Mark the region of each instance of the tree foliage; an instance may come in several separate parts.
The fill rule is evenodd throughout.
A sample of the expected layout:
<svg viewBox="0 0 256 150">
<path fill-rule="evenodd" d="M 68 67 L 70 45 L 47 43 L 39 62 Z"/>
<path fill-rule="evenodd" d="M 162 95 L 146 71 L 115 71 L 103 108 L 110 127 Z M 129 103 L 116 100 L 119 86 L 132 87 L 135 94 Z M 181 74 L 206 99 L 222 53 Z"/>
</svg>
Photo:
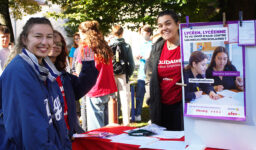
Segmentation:
<svg viewBox="0 0 256 150">
<path fill-rule="evenodd" d="M 218 3 L 210 0 L 96 0 L 64 0 L 58 1 L 52 0 L 53 3 L 58 3 L 62 8 L 63 12 L 59 13 L 49 13 L 49 16 L 57 18 L 63 18 L 67 19 L 66 28 L 71 35 L 76 31 L 79 24 L 84 21 L 93 19 L 99 21 L 103 33 L 108 33 L 112 25 L 118 23 L 123 25 L 127 23 L 127 27 L 133 30 L 138 28 L 141 24 L 148 24 L 152 26 L 155 24 L 157 15 L 160 11 L 168 9 L 172 9 L 180 15 L 181 21 L 185 21 L 185 16 L 189 14 L 191 21 L 205 21 L 209 20 L 216 15 L 216 7 Z"/>
<path fill-rule="evenodd" d="M 222 21 L 222 12 L 226 12 L 228 21 L 230 17 L 235 20 L 239 10 L 243 10 L 244 12 L 245 19 L 252 19 L 256 13 L 255 8 L 256 0 L 245 0 L 246 3 L 241 2 L 244 0 L 218 0 L 214 1 L 210 0 L 49 0 L 45 2 L 61 5 L 62 13 L 49 12 L 48 16 L 56 18 L 61 18 L 66 20 L 65 27 L 70 36 L 77 31 L 77 28 L 80 23 L 87 20 L 97 20 L 101 25 L 101 29 L 104 33 L 108 33 L 113 24 L 119 24 L 124 25 L 125 23 L 129 29 L 136 30 L 141 24 L 148 24 L 154 27 L 158 13 L 163 10 L 172 9 L 179 14 L 181 22 L 185 22 L 185 16 L 190 16 L 190 22 Z M 36 0 L 0 0 L 4 7 L 6 2 L 11 10 L 11 12 L 16 19 L 20 19 L 27 14 L 33 14 L 41 10 L 41 7 Z M 0 10 L 0 20 L 1 16 L 5 16 L 5 20 L 10 17 L 8 12 L 1 7 Z M 232 8 L 226 7 L 232 4 Z M 249 15 L 249 18 L 245 17 Z"/>
<path fill-rule="evenodd" d="M 23 16 L 27 14 L 33 14 L 37 12 L 41 11 L 41 5 L 39 5 L 37 1 L 33 0 L 9 0 L 9 7 L 12 11 L 11 12 L 14 18 L 17 19 L 22 19 L 22 15 Z"/>
<path fill-rule="evenodd" d="M 10 30 L 11 36 L 11 42 L 14 42 L 14 39 L 12 25 L 10 17 L 10 11 L 9 13 L 10 8 L 12 10 L 11 12 L 12 16 L 16 19 L 21 19 L 22 17 L 23 16 L 27 14 L 33 14 L 41 10 L 41 6 L 34 0 L 1 0 L 0 7 L 0 24 L 8 26 Z"/>
</svg>

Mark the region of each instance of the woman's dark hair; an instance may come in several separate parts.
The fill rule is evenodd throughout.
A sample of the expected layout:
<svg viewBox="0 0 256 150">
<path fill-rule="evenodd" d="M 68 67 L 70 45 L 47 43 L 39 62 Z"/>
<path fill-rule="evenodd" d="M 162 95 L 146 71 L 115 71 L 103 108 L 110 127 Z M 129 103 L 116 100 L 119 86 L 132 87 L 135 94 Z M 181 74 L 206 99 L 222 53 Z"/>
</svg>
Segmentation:
<svg viewBox="0 0 256 150">
<path fill-rule="evenodd" d="M 76 38 L 75 40 L 76 36 L 80 37 L 79 33 L 77 31 L 73 36 L 73 45 L 71 45 L 75 48 L 77 48 L 79 46 L 76 42 Z"/>
<path fill-rule="evenodd" d="M 194 61 L 196 64 L 204 60 L 204 59 L 208 59 L 207 55 L 200 51 L 194 51 L 190 56 L 189 60 L 189 64 L 185 67 L 185 70 L 188 70 L 192 68 L 193 64 Z"/>
<path fill-rule="evenodd" d="M 87 21 L 83 22 L 79 25 L 79 29 L 81 33 L 86 35 L 86 39 L 82 39 L 85 41 L 81 41 L 81 47 L 80 45 L 78 46 L 82 49 L 79 48 L 80 51 L 80 53 L 83 48 L 83 46 L 87 46 L 92 49 L 96 56 L 95 60 L 103 63 L 108 64 L 111 59 L 112 61 L 112 58 L 113 54 L 111 49 L 108 45 L 104 38 L 103 34 L 100 32 L 99 28 L 99 24 L 97 21 L 93 20 L 91 21 Z"/>
<path fill-rule="evenodd" d="M 10 31 L 8 27 L 6 26 L 0 25 L 0 33 L 3 34 L 10 34 Z"/>
<path fill-rule="evenodd" d="M 61 33 L 56 30 L 54 30 L 54 40 L 56 36 L 56 34 L 60 36 L 61 38 L 61 42 L 62 46 L 60 55 L 59 56 L 58 55 L 54 64 L 58 71 L 65 71 L 65 69 L 67 65 L 66 56 L 67 58 L 67 48 L 65 40 Z"/>
<path fill-rule="evenodd" d="M 230 65 L 231 63 L 229 59 L 229 57 L 228 53 L 225 48 L 225 47 L 220 46 L 216 48 L 215 49 L 212 56 L 210 64 L 208 67 L 208 68 L 212 68 L 216 66 L 216 64 L 215 59 L 218 53 L 223 52 L 227 55 L 228 59 L 227 61 L 227 65 Z"/>
<path fill-rule="evenodd" d="M 28 35 L 30 30 L 34 25 L 39 24 L 44 24 L 49 25 L 52 29 L 53 31 L 53 28 L 50 21 L 47 18 L 43 17 L 31 17 L 26 23 L 23 27 L 23 29 L 19 36 L 17 43 L 12 51 L 11 51 L 5 64 L 5 68 L 7 66 L 15 56 L 21 53 L 23 48 L 26 48 L 26 46 L 24 42 L 26 40 L 27 40 Z"/>
<path fill-rule="evenodd" d="M 160 16 L 161 17 L 167 15 L 171 16 L 176 23 L 176 25 L 179 21 L 178 16 L 173 10 L 167 10 L 160 12 L 157 18 L 157 22 Z"/>
</svg>

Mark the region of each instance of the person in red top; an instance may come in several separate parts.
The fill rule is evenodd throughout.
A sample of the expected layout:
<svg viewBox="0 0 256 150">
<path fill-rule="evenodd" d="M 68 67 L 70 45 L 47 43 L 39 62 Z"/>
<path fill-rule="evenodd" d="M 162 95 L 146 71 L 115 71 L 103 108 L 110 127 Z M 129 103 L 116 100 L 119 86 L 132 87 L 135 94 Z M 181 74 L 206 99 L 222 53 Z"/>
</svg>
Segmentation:
<svg viewBox="0 0 256 150">
<path fill-rule="evenodd" d="M 79 53 L 77 57 L 78 63 L 82 62 L 86 55 L 94 56 L 90 53 L 94 53 L 96 67 L 99 72 L 96 83 L 92 88 L 86 95 L 87 119 L 87 130 L 91 130 L 99 128 L 103 126 L 107 125 L 108 116 L 107 115 L 107 105 L 111 94 L 117 93 L 117 88 L 115 83 L 113 70 L 112 59 L 113 56 L 112 51 L 108 45 L 99 29 L 99 23 L 96 21 L 84 21 L 79 26 L 79 31 L 81 40 L 81 44 L 79 44 L 80 48 L 79 49 Z"/>
<path fill-rule="evenodd" d="M 152 72 L 150 82 L 150 97 L 148 101 L 150 108 L 150 116 L 152 123 L 165 127 L 169 130 L 176 130 L 176 131 L 184 129 L 183 124 L 183 119 L 182 96 L 182 87 L 175 84 L 181 81 L 181 57 L 179 35 L 179 23 L 177 14 L 172 11 L 168 10 L 160 13 L 157 18 L 157 22 L 159 33 L 161 34 L 161 38 L 157 40 L 155 44 L 153 45 L 150 57 L 148 60 L 147 64 L 149 72 Z"/>
</svg>

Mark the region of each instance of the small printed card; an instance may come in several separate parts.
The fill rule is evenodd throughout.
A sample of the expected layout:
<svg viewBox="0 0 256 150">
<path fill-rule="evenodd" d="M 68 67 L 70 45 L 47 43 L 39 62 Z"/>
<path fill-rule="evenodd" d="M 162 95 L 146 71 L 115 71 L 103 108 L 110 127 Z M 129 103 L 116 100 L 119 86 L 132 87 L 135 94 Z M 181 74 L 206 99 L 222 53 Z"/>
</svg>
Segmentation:
<svg viewBox="0 0 256 150">
<path fill-rule="evenodd" d="M 73 138 L 77 138 L 90 137 L 104 138 L 108 138 L 107 137 L 115 135 L 115 134 L 107 132 L 93 131 L 85 134 L 75 134 L 74 133 Z"/>
</svg>

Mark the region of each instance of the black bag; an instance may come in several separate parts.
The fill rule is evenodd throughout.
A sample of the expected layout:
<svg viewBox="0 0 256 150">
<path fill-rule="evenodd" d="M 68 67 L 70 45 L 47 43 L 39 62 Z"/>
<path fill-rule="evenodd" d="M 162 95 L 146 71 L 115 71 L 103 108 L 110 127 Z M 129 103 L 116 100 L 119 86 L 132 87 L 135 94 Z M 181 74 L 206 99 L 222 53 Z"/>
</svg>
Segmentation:
<svg viewBox="0 0 256 150">
<path fill-rule="evenodd" d="M 115 75 L 126 74 L 126 64 L 127 64 L 126 60 L 125 49 L 122 47 L 125 46 L 124 43 L 120 42 L 118 43 L 116 43 L 110 46 L 112 50 L 114 56 L 113 57 L 112 62 L 113 66 L 113 70 Z"/>
</svg>

